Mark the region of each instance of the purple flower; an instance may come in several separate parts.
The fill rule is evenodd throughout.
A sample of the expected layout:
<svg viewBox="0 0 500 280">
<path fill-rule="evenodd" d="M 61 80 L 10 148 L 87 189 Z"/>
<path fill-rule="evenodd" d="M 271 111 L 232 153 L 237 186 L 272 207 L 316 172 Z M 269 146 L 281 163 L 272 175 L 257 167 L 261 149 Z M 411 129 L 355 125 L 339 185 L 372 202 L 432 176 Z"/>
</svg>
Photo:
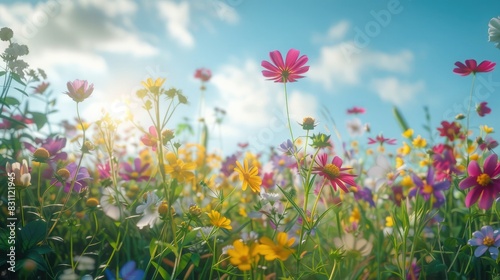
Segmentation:
<svg viewBox="0 0 500 280">
<path fill-rule="evenodd" d="M 498 162 L 498 157 L 496 154 L 492 154 L 486 158 L 483 165 L 483 169 L 482 171 L 477 161 L 473 160 L 469 163 L 468 172 L 469 177 L 466 178 L 459 183 L 459 186 L 461 190 L 471 188 L 465 199 L 465 204 L 467 208 L 479 200 L 478 206 L 482 209 L 487 209 L 491 208 L 494 198 L 495 200 L 500 192 L 500 178 L 496 178 L 500 174 L 500 170 Z"/>
<path fill-rule="evenodd" d="M 354 192 L 354 196 L 356 200 L 363 200 L 369 203 L 370 206 L 375 207 L 375 203 L 373 199 L 373 195 L 370 189 L 371 188 L 365 187 L 361 188 L 358 188 L 358 190 Z"/>
<path fill-rule="evenodd" d="M 149 163 L 142 164 L 142 162 L 140 158 L 136 158 L 134 161 L 134 165 L 133 166 L 127 162 L 123 163 L 123 168 L 125 172 L 120 172 L 119 174 L 123 179 L 128 180 L 134 180 L 138 182 L 146 180 L 148 180 L 150 176 L 150 172 L 148 172 L 148 169 L 150 165 Z"/>
<path fill-rule="evenodd" d="M 480 231 L 476 231 L 472 234 L 473 238 L 468 241 L 469 246 L 479 246 L 475 250 L 474 254 L 477 258 L 481 256 L 488 250 L 490 253 L 492 258 L 496 260 L 499 252 L 498 248 L 500 245 L 500 232 L 497 230 L 493 230 L 492 226 L 483 226 Z"/>
<path fill-rule="evenodd" d="M 418 192 L 427 202 L 430 198 L 434 208 L 438 208 L 444 203 L 445 199 L 443 191 L 449 189 L 451 183 L 447 179 L 440 182 L 435 182 L 435 176 L 433 168 L 429 168 L 426 179 L 424 181 L 414 173 L 411 175 L 414 182 L 416 186 L 410 190 L 409 195 L 411 197 L 415 196 Z"/>
<path fill-rule="evenodd" d="M 88 182 L 91 178 L 88 171 L 85 167 L 80 167 L 77 176 L 76 174 L 77 168 L 77 163 L 70 163 L 66 168 L 70 174 L 69 178 L 64 182 L 64 191 L 67 193 L 71 191 L 71 190 L 77 193 L 79 193 L 83 190 L 87 188 Z M 55 186 L 59 187 L 63 187 L 63 183 L 54 180 L 53 182 Z M 70 187 L 73 185 L 73 188 Z M 74 185 L 73 183 L 74 180 Z"/>
<path fill-rule="evenodd" d="M 483 141 L 479 146 L 479 147 L 482 151 L 487 150 L 491 150 L 495 148 L 499 145 L 497 141 L 491 137 L 490 136 L 486 136 L 486 137 Z"/>
<path fill-rule="evenodd" d="M 66 143 L 66 138 L 50 137 L 44 140 L 36 139 L 35 142 L 38 146 L 37 148 L 29 143 L 25 143 L 25 147 L 31 152 L 34 153 L 36 149 L 40 147 L 45 149 L 49 152 L 50 156 L 50 161 L 55 162 L 59 160 L 66 160 L 67 156 L 66 152 L 60 151 L 65 147 Z"/>
<path fill-rule="evenodd" d="M 124 264 L 119 273 L 120 278 L 124 280 L 142 280 L 144 276 L 145 272 L 144 271 L 140 269 L 136 269 L 136 263 L 133 261 L 128 261 L 128 262 Z M 114 280 L 116 279 L 114 275 L 110 270 L 106 269 L 105 272 L 106 278 L 110 280 Z"/>
<path fill-rule="evenodd" d="M 279 150 L 287 155 L 292 155 L 296 153 L 296 151 L 297 151 L 295 146 L 289 138 L 288 140 L 284 142 L 281 144 L 280 145 L 278 149 Z"/>
<path fill-rule="evenodd" d="M 225 161 L 222 164 L 221 168 L 221 172 L 227 177 L 229 177 L 234 171 L 235 166 L 236 168 L 237 155 L 233 154 L 233 155 L 226 157 Z"/>
<path fill-rule="evenodd" d="M 276 170 L 278 173 L 283 172 L 283 171 L 286 167 L 288 169 L 293 168 L 296 163 L 291 157 L 284 155 L 276 155 L 276 154 L 272 156 L 272 163 L 274 168 L 276 168 Z"/>
</svg>

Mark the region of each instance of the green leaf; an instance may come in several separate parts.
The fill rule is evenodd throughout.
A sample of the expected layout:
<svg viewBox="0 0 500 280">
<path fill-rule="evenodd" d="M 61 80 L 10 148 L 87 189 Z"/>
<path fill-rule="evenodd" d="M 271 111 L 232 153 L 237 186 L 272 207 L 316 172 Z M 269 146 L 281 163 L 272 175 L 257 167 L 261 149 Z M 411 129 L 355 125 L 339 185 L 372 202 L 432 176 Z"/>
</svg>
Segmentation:
<svg viewBox="0 0 500 280">
<path fill-rule="evenodd" d="M 32 116 L 33 114 L 33 119 L 36 125 L 38 130 L 40 130 L 48 121 L 47 116 L 43 113 L 35 112 L 31 112 Z"/>
<path fill-rule="evenodd" d="M 27 94 L 24 90 L 17 88 L 13 88 L 15 89 L 21 93 L 26 96 L 28 96 L 28 92 Z"/>
<path fill-rule="evenodd" d="M 395 117 L 403 132 L 407 130 L 409 127 L 406 121 L 403 116 L 399 110 L 395 105 L 393 108 L 393 112 Z M 412 139 L 411 137 L 410 139 Z"/>
<path fill-rule="evenodd" d="M 47 231 L 47 225 L 45 221 L 41 220 L 36 220 L 27 224 L 22 228 L 20 232 L 20 236 L 22 241 L 22 247 L 23 251 L 27 250 L 35 246 L 45 238 Z"/>
<path fill-rule="evenodd" d="M 292 205 L 298 213 L 301 216 L 304 223 L 308 224 L 307 218 L 302 208 L 298 206 L 294 200 L 290 195 L 290 194 L 283 189 L 278 185 L 277 186 L 281 191 L 287 199 Z"/>
<path fill-rule="evenodd" d="M 4 104 L 8 106 L 12 106 L 11 105 L 15 106 L 20 104 L 20 101 L 13 97 L 7 96 L 6 98 L 5 96 L 4 102 L 5 102 Z"/>
<path fill-rule="evenodd" d="M 21 79 L 19 75 L 13 72 L 10 72 L 12 79 L 14 80 L 20 84 L 24 86 L 26 86 L 26 85 Z"/>
<path fill-rule="evenodd" d="M 171 279 L 171 278 L 167 271 L 161 266 L 156 263 L 157 262 L 152 261 L 151 263 L 160 274 L 161 275 L 161 279 Z"/>
<path fill-rule="evenodd" d="M 192 253 L 191 258 L 191 262 L 197 267 L 198 267 L 201 259 L 201 256 L 197 253 Z"/>
<path fill-rule="evenodd" d="M 6 71 L 0 71 L 0 77 L 6 74 Z"/>
</svg>

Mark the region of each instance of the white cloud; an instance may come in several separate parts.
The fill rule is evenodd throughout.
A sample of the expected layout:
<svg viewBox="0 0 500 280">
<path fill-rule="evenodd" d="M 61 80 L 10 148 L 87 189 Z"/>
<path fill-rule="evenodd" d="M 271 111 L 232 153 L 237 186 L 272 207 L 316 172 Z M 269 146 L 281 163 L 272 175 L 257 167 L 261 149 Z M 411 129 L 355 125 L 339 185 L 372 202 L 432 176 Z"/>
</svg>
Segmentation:
<svg viewBox="0 0 500 280">
<path fill-rule="evenodd" d="M 346 85 L 357 85 L 361 83 L 363 74 L 370 71 L 376 71 L 383 70 L 388 72 L 409 73 L 413 59 L 412 51 L 404 50 L 394 54 L 390 54 L 381 52 L 377 52 L 366 49 L 359 53 L 353 56 L 348 56 L 345 51 L 346 43 L 342 43 L 334 45 L 321 47 L 320 55 L 316 62 L 312 63 L 310 69 L 308 76 L 314 81 L 320 82 L 326 89 L 337 89 L 341 86 Z"/>
<path fill-rule="evenodd" d="M 407 82 L 403 82 L 399 80 L 395 77 L 387 77 L 389 78 L 375 79 L 371 81 L 370 86 L 372 87 L 382 100 L 388 101 L 394 104 L 399 105 L 403 105 L 410 101 L 420 92 L 425 88 L 425 84 L 422 80 L 414 83 Z"/>
<path fill-rule="evenodd" d="M 215 88 L 215 92 L 219 93 L 219 100 L 210 99 L 209 107 L 217 106 L 226 110 L 226 117 L 222 127 L 224 135 L 233 139 L 239 139 L 238 141 L 249 141 L 251 146 L 264 148 L 269 145 L 281 143 L 285 139 L 288 132 L 283 88 L 283 84 L 266 80 L 262 75 L 260 66 L 255 60 L 247 60 L 242 63 L 227 64 L 217 71 L 210 82 Z M 294 90 L 290 91 L 294 84 L 289 84 L 289 107 L 292 127 L 298 127 L 297 123 L 301 122 L 304 116 L 315 116 L 318 102 L 314 95 Z"/>
<path fill-rule="evenodd" d="M 162 16 L 166 23 L 166 28 L 170 35 L 175 39 L 179 40 L 180 44 L 187 47 L 194 47 L 194 39 L 193 35 L 189 32 L 188 26 L 190 22 L 190 6 L 188 2 L 182 2 L 177 4 L 173 2 L 158 2 L 158 8 L 161 18 Z"/>
<path fill-rule="evenodd" d="M 343 39 L 348 30 L 350 26 L 349 22 L 345 20 L 344 20 L 342 21 L 341 21 L 335 25 L 331 26 L 327 34 L 327 38 L 334 40 L 339 39 Z"/>
</svg>

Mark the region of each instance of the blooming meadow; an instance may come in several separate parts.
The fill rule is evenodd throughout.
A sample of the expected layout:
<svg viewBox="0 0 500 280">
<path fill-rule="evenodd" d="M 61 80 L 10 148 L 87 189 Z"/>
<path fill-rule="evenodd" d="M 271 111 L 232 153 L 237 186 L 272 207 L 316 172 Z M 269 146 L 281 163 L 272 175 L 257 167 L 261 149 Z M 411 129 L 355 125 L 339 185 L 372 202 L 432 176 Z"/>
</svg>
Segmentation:
<svg viewBox="0 0 500 280">
<path fill-rule="evenodd" d="M 4 67 L 0 74 L 3 84 L 0 99 L 0 148 L 1 180 L 0 279 L 357 279 L 492 279 L 500 277 L 500 266 L 497 262 L 500 244 L 500 163 L 494 148 L 498 147 L 493 128 L 483 124 L 477 134 L 470 129 L 470 118 L 487 118 L 493 109 L 486 101 L 472 104 L 475 76 L 495 71 L 495 62 L 468 59 L 449 66 L 458 79 L 470 79 L 471 85 L 468 109 L 453 119 L 442 119 L 438 127 L 427 126 L 422 132 L 408 126 L 401 112 L 395 107 L 395 119 L 400 124 L 403 141 L 373 132 L 361 120 L 366 109 L 359 107 L 347 108 L 345 113 L 353 117 L 347 124 L 351 138 L 339 134 L 334 119 L 327 115 L 321 120 L 333 127 L 333 135 L 319 129 L 315 118 L 304 116 L 300 131 L 293 131 L 289 117 L 288 90 L 308 75 L 308 56 L 295 49 L 269 52 L 269 61 L 263 55 L 262 76 L 284 93 L 289 138 L 267 151 L 251 151 L 244 143 L 228 156 L 208 149 L 209 133 L 202 106 L 194 109 L 200 119 L 197 138 L 184 136 L 195 129 L 186 124 L 176 125 L 171 120 L 178 108 L 190 105 L 182 90 L 169 85 L 166 77 L 153 77 L 138 82 L 142 87 L 133 97 L 148 117 L 148 124 L 142 124 L 131 111 L 119 119 L 104 110 L 97 122 L 87 123 L 80 113 L 80 104 L 92 97 L 94 86 L 89 80 L 67 81 L 67 92 L 53 93 L 43 69 L 31 69 L 21 58 L 29 54 L 28 46 L 17 44 L 12 30 L 4 26 L 0 31 L 0 38 L 7 46 L 1 55 Z M 61 93 L 74 101 L 75 114 L 59 124 L 50 119 L 57 107 L 56 100 Z M 212 75 L 209 69 L 199 68 L 193 76 L 200 81 L 200 99 L 202 103 Z M 500 17 L 490 20 L 490 41 L 500 43 Z M 216 107 L 216 125 L 223 122 L 225 111 Z M 43 105 L 33 110 L 32 102 Z M 343 145 L 335 146 L 334 138 Z"/>
</svg>

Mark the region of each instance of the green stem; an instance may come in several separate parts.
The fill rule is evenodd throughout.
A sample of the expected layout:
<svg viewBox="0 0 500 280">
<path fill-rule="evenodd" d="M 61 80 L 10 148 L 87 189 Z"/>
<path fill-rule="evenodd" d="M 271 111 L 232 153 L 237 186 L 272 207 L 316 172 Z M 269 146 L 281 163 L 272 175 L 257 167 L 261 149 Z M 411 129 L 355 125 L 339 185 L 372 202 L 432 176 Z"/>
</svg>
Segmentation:
<svg viewBox="0 0 500 280">
<path fill-rule="evenodd" d="M 286 108 L 287 120 L 290 133 L 291 137 L 292 144 L 296 143 L 295 142 L 291 125 L 290 120 L 289 108 L 288 101 L 288 97 L 286 85 L 286 82 L 282 83 L 284 84 L 285 102 Z"/>
<path fill-rule="evenodd" d="M 466 167 L 467 166 L 468 166 L 470 158 L 469 153 L 469 143 L 468 138 L 470 119 L 470 113 L 472 105 L 472 102 L 473 92 L 476 76 L 474 72 L 473 74 L 471 86 L 469 101 L 467 112 L 467 117 L 466 126 L 465 137 L 467 151 L 466 149 L 467 157 Z"/>
</svg>

